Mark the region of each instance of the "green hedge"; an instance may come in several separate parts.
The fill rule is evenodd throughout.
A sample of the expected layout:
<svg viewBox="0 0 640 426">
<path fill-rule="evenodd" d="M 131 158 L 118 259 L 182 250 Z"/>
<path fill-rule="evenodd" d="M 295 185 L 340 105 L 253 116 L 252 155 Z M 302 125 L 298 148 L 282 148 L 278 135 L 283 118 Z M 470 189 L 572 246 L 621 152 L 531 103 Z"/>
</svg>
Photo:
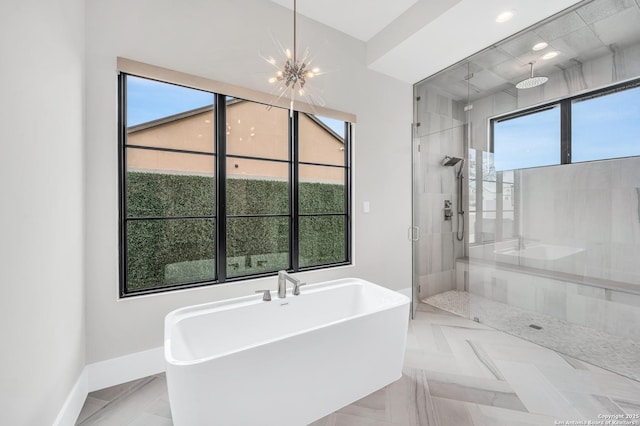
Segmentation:
<svg viewBox="0 0 640 426">
<path fill-rule="evenodd" d="M 214 276 L 215 219 L 177 219 L 173 220 L 128 220 L 127 225 L 127 252 L 128 290 L 135 290 L 188 282 L 211 280 Z M 215 183 L 213 177 L 139 172 L 127 172 L 127 214 L 128 218 L 192 216 L 214 215 Z M 227 218 L 227 276 L 240 276 L 288 268 L 289 224 L 288 218 L 274 217 L 254 218 Z M 300 218 L 300 266 L 307 266 L 338 262 L 345 259 L 344 216 L 310 216 Z M 228 179 L 227 184 L 227 215 L 288 214 L 288 183 L 279 181 L 250 179 Z M 300 213 L 344 213 L 344 185 L 313 183 L 300 183 Z"/>
</svg>

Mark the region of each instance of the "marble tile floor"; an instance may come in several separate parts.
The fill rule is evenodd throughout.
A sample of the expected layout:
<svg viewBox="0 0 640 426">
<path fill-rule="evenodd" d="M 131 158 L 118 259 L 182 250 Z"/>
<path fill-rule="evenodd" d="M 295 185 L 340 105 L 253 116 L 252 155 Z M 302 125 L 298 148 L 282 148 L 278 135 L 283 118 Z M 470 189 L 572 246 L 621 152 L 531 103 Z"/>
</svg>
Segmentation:
<svg viewBox="0 0 640 426">
<path fill-rule="evenodd" d="M 640 341 L 613 335 L 599 330 L 567 322 L 548 315 L 534 312 L 465 292 L 455 291 L 446 291 L 423 300 L 428 304 L 470 319 L 476 317 L 483 323 L 493 328 L 524 339 L 633 379 L 640 382 Z M 531 328 L 531 324 L 541 327 L 541 329 Z"/>
<path fill-rule="evenodd" d="M 425 304 L 420 304 L 415 318 L 409 325 L 404 371 L 401 379 L 378 391 L 315 422 L 311 426 L 542 426 L 569 421 L 597 422 L 607 415 L 640 415 L 640 383 L 558 353 L 535 344 Z M 122 426 L 126 425 L 163 426 L 172 424 L 164 373 L 90 393 L 76 425 Z M 640 419 L 631 419 L 621 424 L 640 425 Z"/>
</svg>

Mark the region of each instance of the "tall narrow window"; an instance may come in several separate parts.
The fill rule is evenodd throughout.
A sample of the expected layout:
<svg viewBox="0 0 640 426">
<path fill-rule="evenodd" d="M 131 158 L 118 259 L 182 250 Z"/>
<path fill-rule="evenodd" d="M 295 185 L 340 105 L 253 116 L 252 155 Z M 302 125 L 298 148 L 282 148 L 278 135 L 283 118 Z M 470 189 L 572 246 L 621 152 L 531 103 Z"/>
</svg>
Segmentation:
<svg viewBox="0 0 640 426">
<path fill-rule="evenodd" d="M 126 136 L 122 155 L 126 172 L 123 177 L 126 193 L 124 201 L 125 217 L 123 227 L 125 254 L 124 270 L 125 292 L 130 292 L 214 280 L 216 276 L 215 259 L 215 191 L 214 96 L 210 93 L 131 76 L 123 80 L 126 91 Z"/>
<path fill-rule="evenodd" d="M 265 105 L 243 100 L 232 99 L 227 102 L 226 126 L 227 158 L 226 163 L 227 273 L 227 277 L 236 277 L 290 268 L 290 224 L 291 220 L 290 203 L 290 173 L 291 165 L 289 149 L 288 124 L 289 114 L 287 110 L 279 108 L 267 109 Z"/>
<path fill-rule="evenodd" d="M 299 184 L 298 188 L 299 198 L 299 265 L 303 267 L 343 262 L 347 261 L 348 209 L 347 188 L 349 177 L 347 139 L 348 126 L 343 122 L 308 114 L 299 114 L 298 122 L 299 130 L 299 160 L 298 164 Z"/>
</svg>

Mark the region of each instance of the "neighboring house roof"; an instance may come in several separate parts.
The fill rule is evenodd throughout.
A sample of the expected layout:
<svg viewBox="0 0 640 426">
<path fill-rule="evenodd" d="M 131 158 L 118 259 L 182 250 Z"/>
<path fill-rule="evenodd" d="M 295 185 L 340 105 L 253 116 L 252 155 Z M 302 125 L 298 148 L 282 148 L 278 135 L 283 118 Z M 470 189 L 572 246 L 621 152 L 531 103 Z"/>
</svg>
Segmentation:
<svg viewBox="0 0 640 426">
<path fill-rule="evenodd" d="M 128 134 L 133 133 L 162 125 L 171 123 L 200 114 L 212 111 L 215 109 L 213 104 L 190 110 L 177 114 L 164 117 L 154 120 L 128 127 Z M 344 139 L 332 129 L 314 115 L 306 113 L 302 113 L 309 118 L 338 141 L 344 144 Z M 227 101 L 227 106 L 230 106 L 243 103 L 248 101 L 233 98 Z"/>
</svg>

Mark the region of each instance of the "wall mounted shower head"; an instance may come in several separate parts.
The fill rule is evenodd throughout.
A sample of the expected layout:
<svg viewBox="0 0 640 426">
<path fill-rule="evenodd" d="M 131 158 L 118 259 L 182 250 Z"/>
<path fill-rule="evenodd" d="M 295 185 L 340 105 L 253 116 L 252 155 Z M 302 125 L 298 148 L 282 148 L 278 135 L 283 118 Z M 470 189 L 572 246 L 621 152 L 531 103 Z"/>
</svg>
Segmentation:
<svg viewBox="0 0 640 426">
<path fill-rule="evenodd" d="M 445 166 L 453 166 L 457 164 L 459 162 L 464 160 L 462 158 L 447 156 L 446 155 L 442 162 L 442 165 Z"/>
</svg>

